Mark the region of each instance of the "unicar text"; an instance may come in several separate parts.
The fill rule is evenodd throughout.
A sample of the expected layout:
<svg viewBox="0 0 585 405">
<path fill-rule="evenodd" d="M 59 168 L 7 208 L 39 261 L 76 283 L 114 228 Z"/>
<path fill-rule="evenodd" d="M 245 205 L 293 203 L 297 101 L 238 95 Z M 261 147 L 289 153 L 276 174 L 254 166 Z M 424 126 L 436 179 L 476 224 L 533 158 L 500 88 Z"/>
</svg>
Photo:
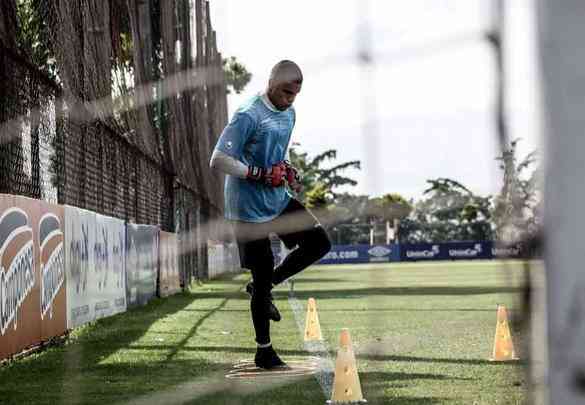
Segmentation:
<svg viewBox="0 0 585 405">
<path fill-rule="evenodd" d="M 492 255 L 495 257 L 518 257 L 521 255 L 521 251 L 522 251 L 521 247 L 518 245 L 519 246 L 499 247 L 493 247 L 492 250 Z"/>
<path fill-rule="evenodd" d="M 478 243 L 473 246 L 473 248 L 457 249 L 449 249 L 449 257 L 476 257 L 482 252 L 482 248 L 481 244 Z"/>
<path fill-rule="evenodd" d="M 433 258 L 439 254 L 440 250 L 439 245 L 433 245 L 432 244 L 431 249 L 423 250 L 407 250 L 405 255 L 409 258 L 416 259 L 424 259 Z"/>
</svg>

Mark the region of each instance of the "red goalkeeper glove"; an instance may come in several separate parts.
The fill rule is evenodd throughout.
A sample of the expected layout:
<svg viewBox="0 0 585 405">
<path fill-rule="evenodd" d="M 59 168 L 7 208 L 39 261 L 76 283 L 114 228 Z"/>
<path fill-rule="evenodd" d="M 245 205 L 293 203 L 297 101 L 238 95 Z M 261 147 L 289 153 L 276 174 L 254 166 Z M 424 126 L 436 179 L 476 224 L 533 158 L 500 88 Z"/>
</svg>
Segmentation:
<svg viewBox="0 0 585 405">
<path fill-rule="evenodd" d="M 283 161 L 286 168 L 286 178 L 287 182 L 292 190 L 297 193 L 302 192 L 303 188 L 301 175 L 297 169 L 288 161 Z"/>
<path fill-rule="evenodd" d="M 265 168 L 254 166 L 249 166 L 248 169 L 247 178 L 254 181 L 262 182 L 266 185 L 272 187 L 278 187 L 283 186 L 286 178 L 286 168 L 285 163 L 281 162 L 274 165 L 269 168 Z"/>
</svg>

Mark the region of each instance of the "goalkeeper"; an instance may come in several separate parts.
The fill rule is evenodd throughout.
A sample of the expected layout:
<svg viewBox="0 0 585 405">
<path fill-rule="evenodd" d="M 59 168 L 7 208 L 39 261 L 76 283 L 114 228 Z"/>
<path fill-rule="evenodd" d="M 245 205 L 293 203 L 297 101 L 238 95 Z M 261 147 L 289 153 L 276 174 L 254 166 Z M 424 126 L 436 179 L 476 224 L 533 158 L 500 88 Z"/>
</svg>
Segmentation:
<svg viewBox="0 0 585 405">
<path fill-rule="evenodd" d="M 301 88 L 303 79 L 302 72 L 296 63 L 284 59 L 273 67 L 266 91 L 253 97 L 239 108 L 221 134 L 211 158 L 210 166 L 227 174 L 225 184 L 225 218 L 232 221 L 239 248 L 242 267 L 251 270 L 253 280 L 245 288 L 251 296 L 251 314 L 256 335 L 257 349 L 254 361 L 258 367 L 268 369 L 285 365 L 272 347 L 270 337 L 270 320 L 279 321 L 281 317 L 273 301 L 271 291 L 273 287 L 301 271 L 322 257 L 330 250 L 331 244 L 325 231 L 312 214 L 297 199 L 292 198 L 287 188 L 299 193 L 302 189 L 299 173 L 285 158 L 296 116 L 292 105 Z M 294 249 L 278 267 L 274 269 L 274 259 L 269 238 L 270 232 L 278 235 L 288 249 Z"/>
</svg>

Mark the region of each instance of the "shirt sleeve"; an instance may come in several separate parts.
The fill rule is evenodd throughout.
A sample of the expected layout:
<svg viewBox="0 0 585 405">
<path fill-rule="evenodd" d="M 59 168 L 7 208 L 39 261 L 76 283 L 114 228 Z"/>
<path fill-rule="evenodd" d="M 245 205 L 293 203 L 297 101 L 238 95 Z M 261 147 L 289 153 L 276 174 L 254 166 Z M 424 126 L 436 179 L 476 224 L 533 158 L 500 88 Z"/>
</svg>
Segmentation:
<svg viewBox="0 0 585 405">
<path fill-rule="evenodd" d="M 243 113 L 236 113 L 229 124 L 224 129 L 217 143 L 215 149 L 231 156 L 239 160 L 241 159 L 245 146 L 248 141 L 255 130 L 255 122 L 249 114 Z"/>
<path fill-rule="evenodd" d="M 212 169 L 216 169 L 228 174 L 241 178 L 247 178 L 248 168 L 245 164 L 221 151 L 215 148 L 210 161 L 210 166 Z"/>
</svg>

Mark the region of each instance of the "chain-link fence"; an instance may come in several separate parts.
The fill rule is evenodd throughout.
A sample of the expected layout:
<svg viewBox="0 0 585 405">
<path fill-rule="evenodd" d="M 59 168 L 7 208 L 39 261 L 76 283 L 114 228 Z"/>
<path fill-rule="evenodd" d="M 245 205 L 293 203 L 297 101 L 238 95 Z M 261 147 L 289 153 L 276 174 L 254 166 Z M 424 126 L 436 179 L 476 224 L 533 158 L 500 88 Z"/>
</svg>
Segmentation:
<svg viewBox="0 0 585 405">
<path fill-rule="evenodd" d="M 216 222 L 222 215 L 222 188 L 220 182 L 212 182 L 208 164 L 211 149 L 227 119 L 226 83 L 222 71 L 222 56 L 217 50 L 215 34 L 211 26 L 208 3 L 202 0 L 140 1 L 118 1 L 54 2 L 41 0 L 30 3 L 31 11 L 40 27 L 38 40 L 47 47 L 48 57 L 41 60 L 19 35 L 18 3 L 10 1 L 0 7 L 6 18 L 0 21 L 0 142 L 0 193 L 20 195 L 83 208 L 135 223 L 158 225 L 163 231 L 178 232 L 182 255 L 180 260 L 184 283 L 207 276 L 207 239 L 217 239 L 218 225 L 207 226 L 207 222 Z M 46 69 L 49 61 L 55 70 Z"/>
<path fill-rule="evenodd" d="M 0 192 L 21 195 L 57 203 L 57 180 L 55 175 L 63 149 L 57 135 L 56 102 L 60 94 L 60 88 L 50 79 L 15 52 L 0 45 L 0 105 L 0 123 L 2 123 L 2 140 L 0 144 Z"/>
</svg>

